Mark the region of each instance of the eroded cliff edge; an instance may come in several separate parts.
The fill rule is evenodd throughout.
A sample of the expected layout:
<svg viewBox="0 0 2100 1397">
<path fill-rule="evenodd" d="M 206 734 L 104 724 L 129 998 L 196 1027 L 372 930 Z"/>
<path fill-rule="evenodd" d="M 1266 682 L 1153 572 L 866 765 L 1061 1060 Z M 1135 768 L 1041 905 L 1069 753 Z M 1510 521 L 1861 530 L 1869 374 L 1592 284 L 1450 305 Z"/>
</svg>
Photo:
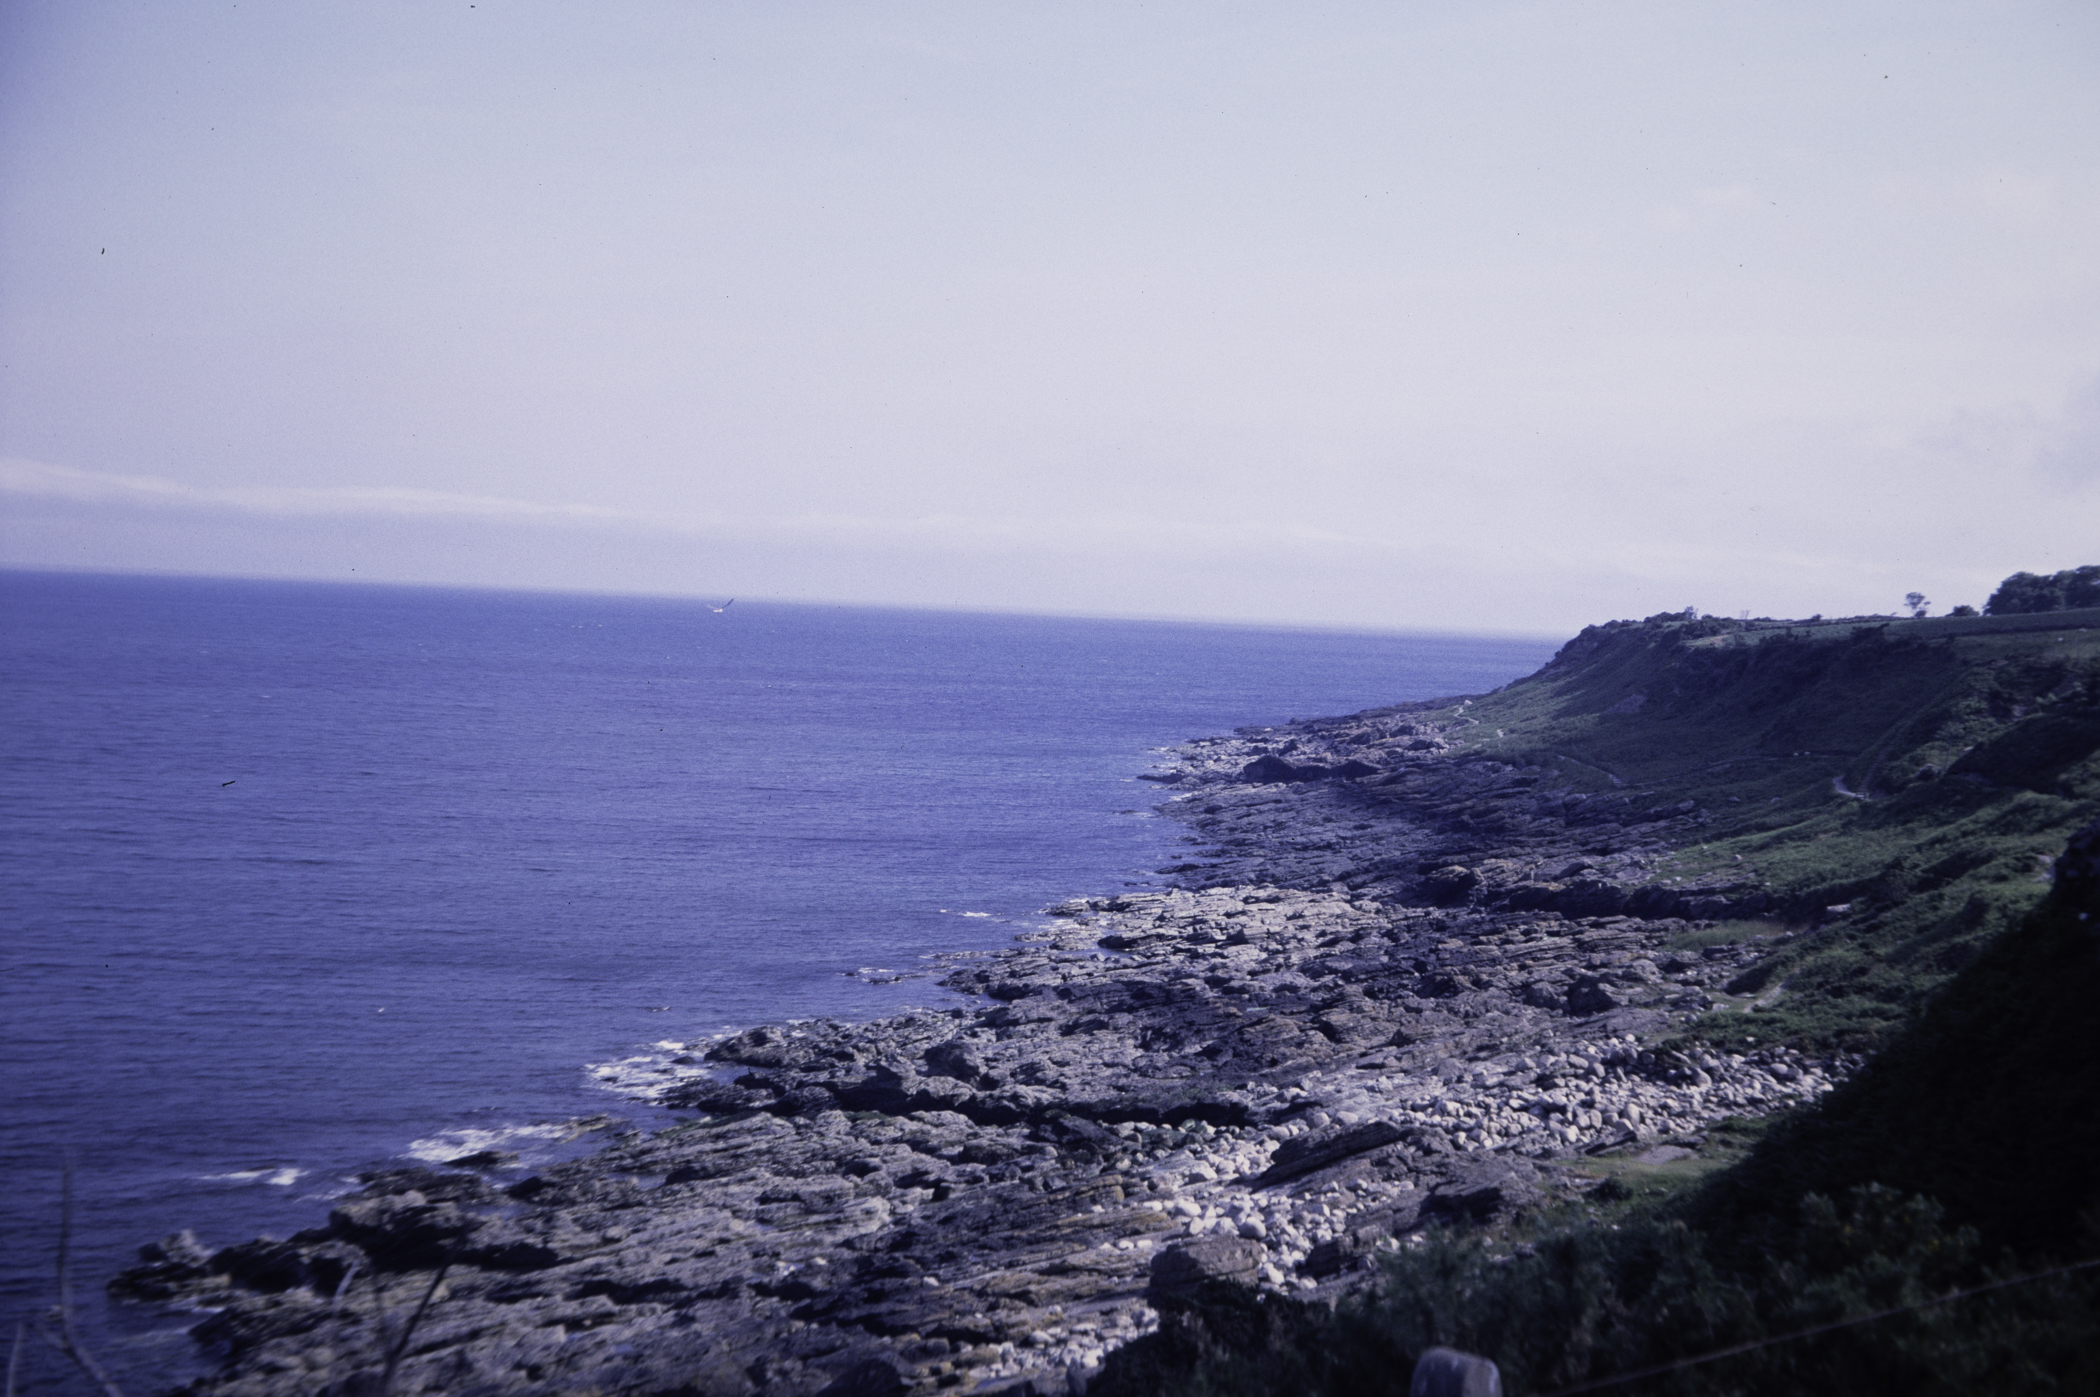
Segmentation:
<svg viewBox="0 0 2100 1397">
<path fill-rule="evenodd" d="M 1194 844 L 1175 892 L 1069 903 L 1013 949 L 953 967 L 961 1007 L 878 1022 L 761 1028 L 695 1049 L 662 1091 L 696 1119 L 529 1177 L 404 1169 L 375 1177 L 315 1232 L 207 1253 L 175 1238 L 122 1283 L 136 1296 L 213 1307 L 197 1331 L 226 1361 L 198 1392 L 755 1393 L 1074 1390 L 1111 1348 L 1156 1323 L 1148 1292 L 1209 1275 L 1317 1295 L 1362 1282 L 1371 1258 L 1432 1226 L 1466 1226 L 1596 1185 L 1579 1163 L 1595 1150 L 1699 1151 L 1713 1122 L 1813 1099 L 1856 1063 L 1876 1031 L 2040 893 L 2036 863 L 2093 804 L 2096 672 L 2090 644 L 1873 630 L 1791 635 L 1667 617 L 1585 633 L 1538 676 L 1490 695 L 1247 731 L 1178 749 L 1155 775 Z"/>
</svg>

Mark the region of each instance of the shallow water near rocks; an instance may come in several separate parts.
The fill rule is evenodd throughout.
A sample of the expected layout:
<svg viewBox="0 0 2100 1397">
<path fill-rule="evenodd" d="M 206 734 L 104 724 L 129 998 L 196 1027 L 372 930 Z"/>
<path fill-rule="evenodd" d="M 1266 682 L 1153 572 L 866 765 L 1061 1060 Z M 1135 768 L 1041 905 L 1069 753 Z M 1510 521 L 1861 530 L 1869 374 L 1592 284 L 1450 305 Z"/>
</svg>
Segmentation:
<svg viewBox="0 0 2100 1397">
<path fill-rule="evenodd" d="M 594 1145 L 563 1122 L 606 1112 L 645 1123 L 617 1069 L 726 1028 L 791 1017 L 866 1017 L 945 997 L 924 974 L 938 953 L 1000 947 L 1059 898 L 1164 882 L 1149 870 L 1180 861 L 1182 828 L 1153 816 L 1148 749 L 1201 733 L 1498 686 L 1538 666 L 1553 647 L 1539 640 L 1371 634 L 737 602 L 728 612 L 662 599 L 0 572 L 0 814 L 5 951 L 4 1310 L 5 1327 L 52 1299 L 62 1152 L 76 1158 L 75 1291 L 106 1356 L 142 1392 L 193 1370 L 181 1319 L 102 1307 L 99 1286 L 143 1241 L 188 1226 L 213 1245 L 314 1225 L 359 1167 L 500 1149 L 532 1162 Z M 43 1353 L 28 1391 L 75 1387 Z"/>
</svg>

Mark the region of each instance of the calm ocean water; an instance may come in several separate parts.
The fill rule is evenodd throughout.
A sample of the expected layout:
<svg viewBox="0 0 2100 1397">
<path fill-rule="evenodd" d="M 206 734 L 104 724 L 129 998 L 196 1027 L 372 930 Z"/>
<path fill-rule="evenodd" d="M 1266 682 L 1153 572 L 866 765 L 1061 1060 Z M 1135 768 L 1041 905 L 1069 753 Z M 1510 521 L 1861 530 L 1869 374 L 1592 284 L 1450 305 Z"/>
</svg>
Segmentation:
<svg viewBox="0 0 2100 1397">
<path fill-rule="evenodd" d="M 796 1016 L 867 1016 L 944 997 L 926 978 L 874 984 L 944 951 L 995 948 L 1062 897 L 1146 884 L 1179 854 L 1179 828 L 1150 814 L 1149 748 L 1232 727 L 1498 686 L 1538 666 L 1553 649 L 1546 641 L 1410 636 L 739 603 L 723 614 L 669 600 L 0 572 L 5 1050 L 0 1322 L 50 1303 L 62 1150 L 77 1159 L 76 1288 L 107 1354 L 142 1391 L 192 1370 L 180 1319 L 101 1307 L 99 1285 L 142 1242 L 187 1225 L 213 1245 L 315 1225 L 358 1167 L 495 1145 L 543 1158 L 560 1147 L 548 1123 L 604 1110 L 646 1120 L 591 1068 L 732 1025 Z"/>
</svg>

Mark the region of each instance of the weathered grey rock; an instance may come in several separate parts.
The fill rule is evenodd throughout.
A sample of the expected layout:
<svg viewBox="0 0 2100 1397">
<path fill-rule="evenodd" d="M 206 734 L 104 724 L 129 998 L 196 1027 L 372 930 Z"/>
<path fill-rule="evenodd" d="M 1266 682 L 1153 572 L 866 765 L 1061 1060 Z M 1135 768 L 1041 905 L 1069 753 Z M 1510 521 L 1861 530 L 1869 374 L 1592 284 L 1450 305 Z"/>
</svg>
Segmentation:
<svg viewBox="0 0 2100 1397">
<path fill-rule="evenodd" d="M 1448 1348 L 1436 1347 L 1427 1350 L 1418 1358 L 1410 1382 L 1409 1397 L 1501 1397 L 1502 1391 L 1498 1367 L 1490 1359 Z"/>
<path fill-rule="evenodd" d="M 983 1058 L 975 1046 L 958 1039 L 949 1039 L 926 1050 L 925 1059 L 929 1073 L 953 1078 L 972 1085 L 996 1087 L 999 1081 L 986 1071 Z"/>
<path fill-rule="evenodd" d="M 1422 1217 L 1444 1220 L 1480 1222 L 1506 1216 L 1522 1208 L 1537 1204 L 1544 1197 L 1535 1172 L 1516 1162 L 1492 1157 L 1471 1159 L 1452 1167 L 1450 1178 L 1432 1189 L 1422 1208 Z"/>
<path fill-rule="evenodd" d="M 1584 1016 L 1607 1013 L 1624 1005 L 1625 1001 L 1620 997 L 1598 977 L 1593 975 L 1578 978 L 1567 994 L 1566 1001 L 1568 1012 L 1573 1015 Z"/>
<path fill-rule="evenodd" d="M 209 1287 L 217 1278 L 210 1268 L 212 1253 L 200 1243 L 193 1232 L 185 1230 L 139 1247 L 140 1264 L 125 1271 L 109 1283 L 111 1292 L 123 1298 L 142 1301 L 161 1301 L 173 1299 L 195 1289 Z"/>
<path fill-rule="evenodd" d="M 908 1390 L 908 1385 L 894 1364 L 882 1359 L 869 1359 L 845 1372 L 821 1389 L 817 1397 L 893 1397 Z"/>
<path fill-rule="evenodd" d="M 1151 1267 L 1151 1293 L 1155 1296 L 1191 1293 L 1205 1281 L 1227 1281 L 1252 1285 L 1265 1256 L 1260 1243 L 1248 1238 L 1215 1236 L 1202 1238 L 1172 1247 L 1155 1258 Z"/>
<path fill-rule="evenodd" d="M 1460 865 L 1446 865 L 1423 874 L 1421 887 L 1425 895 L 1440 903 L 1451 903 L 1463 900 L 1481 883 L 1480 876 L 1473 870 Z"/>
<path fill-rule="evenodd" d="M 662 1099 L 662 1104 L 677 1109 L 688 1109 L 720 1114 L 769 1107 L 777 1099 L 776 1094 L 767 1090 L 721 1082 L 710 1078 L 698 1078 L 679 1083 L 667 1090 Z"/>
<path fill-rule="evenodd" d="M 479 1204 L 493 1202 L 496 1196 L 488 1181 L 474 1173 L 441 1171 L 420 1166 L 409 1166 L 361 1173 L 358 1178 L 366 1195 L 392 1197 L 414 1192 L 424 1201 L 434 1203 Z"/>
<path fill-rule="evenodd" d="M 1334 1127 L 1290 1139 L 1279 1146 L 1269 1167 L 1253 1181 L 1253 1187 L 1266 1188 L 1309 1174 L 1338 1162 L 1400 1141 L 1405 1136 L 1401 1128 L 1389 1121 L 1372 1121 L 1353 1127 Z"/>
<path fill-rule="evenodd" d="M 138 1296 L 214 1307 L 198 1334 L 224 1356 L 194 1397 L 287 1397 L 377 1389 L 377 1332 L 434 1296 L 394 1390 L 537 1397 L 587 1390 L 625 1397 L 676 1391 L 798 1397 L 869 1390 L 1055 1391 L 1156 1321 L 1146 1296 L 1205 1279 L 1334 1290 L 1357 1284 L 1379 1245 L 1426 1220 L 1457 1226 L 1508 1215 L 1576 1182 L 1533 1163 L 1622 1140 L 1626 1121 L 1689 1123 L 1809 1099 L 1845 1069 L 1838 1061 L 1656 1057 L 1633 1037 L 1672 1028 L 1760 953 L 1747 946 L 1671 955 L 1683 922 L 1631 915 L 1637 868 L 1597 846 L 1653 851 L 1690 817 L 1640 823 L 1538 790 L 1500 763 L 1447 759 L 1439 733 L 1387 715 L 1293 726 L 1290 738 L 1194 743 L 1167 812 L 1206 841 L 1199 886 L 1070 901 L 999 955 L 958 960 L 941 983 L 964 1002 L 869 1023 L 767 1025 L 678 1051 L 660 1105 L 701 1115 L 496 1187 L 482 1173 L 411 1168 L 375 1173 L 314 1232 L 214 1252 L 165 1243 L 117 1284 Z M 1252 785 L 1241 773 L 1279 746 L 1292 774 L 1388 764 L 1382 774 Z M 1569 997 L 1587 981 L 1615 1006 L 1586 1014 Z M 1587 887 L 1600 911 L 1577 916 L 1565 900 Z M 1566 872 L 1538 898 L 1544 868 Z"/>
<path fill-rule="evenodd" d="M 520 1157 L 516 1152 L 491 1149 L 486 1149 L 455 1157 L 444 1162 L 447 1169 L 486 1170 L 498 1170 L 516 1167 L 520 1162 Z"/>
</svg>

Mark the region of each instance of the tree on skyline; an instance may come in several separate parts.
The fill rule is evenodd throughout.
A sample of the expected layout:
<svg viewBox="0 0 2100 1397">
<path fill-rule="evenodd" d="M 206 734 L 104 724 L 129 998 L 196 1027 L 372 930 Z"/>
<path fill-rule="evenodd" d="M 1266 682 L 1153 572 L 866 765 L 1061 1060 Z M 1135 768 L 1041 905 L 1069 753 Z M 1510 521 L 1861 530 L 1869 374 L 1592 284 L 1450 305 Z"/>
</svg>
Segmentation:
<svg viewBox="0 0 2100 1397">
<path fill-rule="evenodd" d="M 2047 576 L 2021 571 L 2006 578 L 1985 604 L 1984 614 L 1991 615 L 2035 614 L 2071 609 L 2100 607 L 2100 565 L 2086 565 Z"/>
</svg>

